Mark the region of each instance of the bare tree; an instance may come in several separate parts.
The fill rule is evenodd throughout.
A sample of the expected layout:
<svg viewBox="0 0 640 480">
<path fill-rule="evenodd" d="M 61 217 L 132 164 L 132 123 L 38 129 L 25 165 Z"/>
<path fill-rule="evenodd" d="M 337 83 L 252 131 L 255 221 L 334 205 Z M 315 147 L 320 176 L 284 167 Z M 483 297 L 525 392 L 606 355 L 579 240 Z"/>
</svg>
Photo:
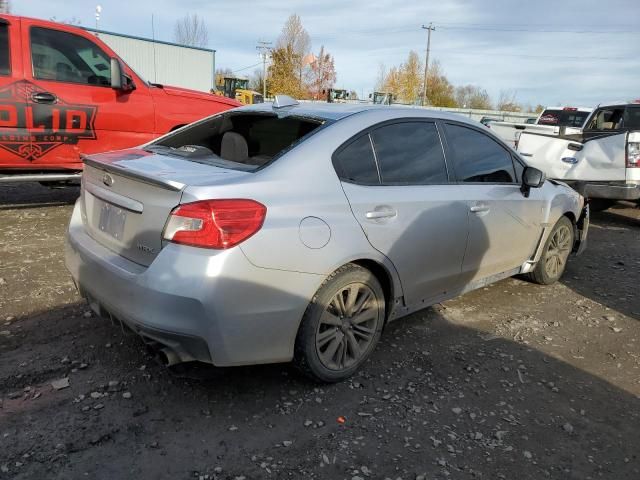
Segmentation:
<svg viewBox="0 0 640 480">
<path fill-rule="evenodd" d="M 336 80 L 335 66 L 333 57 L 325 51 L 324 46 L 321 46 L 320 52 L 317 56 L 313 55 L 309 63 L 309 67 L 307 75 L 308 79 L 308 87 L 313 98 L 320 99 L 323 91 L 332 88 Z"/>
<path fill-rule="evenodd" d="M 180 19 L 176 20 L 174 30 L 174 38 L 177 43 L 190 46 L 203 47 L 208 44 L 208 30 L 203 20 L 196 14 L 188 14 Z"/>
<path fill-rule="evenodd" d="M 499 95 L 499 98 L 496 107 L 498 110 L 505 111 L 519 112 L 522 111 L 522 106 L 517 102 L 516 98 L 517 96 L 515 91 L 506 90 L 502 90 Z"/>
<path fill-rule="evenodd" d="M 290 60 L 293 64 L 294 68 L 298 75 L 299 81 L 302 84 L 302 79 L 303 69 L 305 65 L 305 58 L 310 49 L 311 43 L 309 34 L 303 26 L 300 16 L 296 14 L 292 14 L 287 20 L 276 43 L 276 48 L 284 52 L 289 52 L 292 57 Z"/>
<path fill-rule="evenodd" d="M 74 26 L 81 26 L 82 24 L 81 20 L 73 16 L 69 18 L 65 19 L 58 20 L 56 16 L 54 16 L 49 18 L 50 21 L 55 22 L 61 23 Z"/>
<path fill-rule="evenodd" d="M 380 63 L 378 69 L 378 74 L 374 88 L 376 92 L 383 92 L 387 75 L 387 71 L 386 67 L 384 63 Z"/>
</svg>

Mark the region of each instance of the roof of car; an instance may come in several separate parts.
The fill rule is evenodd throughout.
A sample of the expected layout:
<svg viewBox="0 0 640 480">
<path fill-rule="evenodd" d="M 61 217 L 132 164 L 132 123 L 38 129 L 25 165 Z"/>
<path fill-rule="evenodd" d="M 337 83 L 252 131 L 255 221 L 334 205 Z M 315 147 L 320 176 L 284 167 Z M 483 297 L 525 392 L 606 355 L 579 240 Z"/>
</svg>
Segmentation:
<svg viewBox="0 0 640 480">
<path fill-rule="evenodd" d="M 437 110 L 433 110 L 423 107 L 417 106 L 395 105 L 378 105 L 367 103 L 342 103 L 308 102 L 303 101 L 295 105 L 278 108 L 274 108 L 273 103 L 268 102 L 241 107 L 235 111 L 278 112 L 294 115 L 331 120 L 336 121 L 358 113 L 376 110 L 386 110 L 396 112 L 403 112 L 405 117 L 426 117 L 470 122 L 469 118 L 458 114 Z"/>
</svg>

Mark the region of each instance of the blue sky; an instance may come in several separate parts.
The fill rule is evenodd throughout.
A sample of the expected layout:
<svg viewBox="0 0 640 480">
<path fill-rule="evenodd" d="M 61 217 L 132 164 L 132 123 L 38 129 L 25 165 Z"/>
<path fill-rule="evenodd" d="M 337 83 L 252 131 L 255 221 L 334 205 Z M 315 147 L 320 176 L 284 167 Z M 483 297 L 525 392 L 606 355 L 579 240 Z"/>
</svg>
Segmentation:
<svg viewBox="0 0 640 480">
<path fill-rule="evenodd" d="M 32 17 L 65 19 L 75 17 L 85 26 L 95 27 L 94 9 L 97 2 L 103 6 L 100 29 L 141 36 L 151 37 L 151 15 L 154 14 L 156 38 L 172 41 L 175 19 L 187 13 L 198 13 L 205 21 L 209 30 L 209 47 L 217 50 L 217 66 L 230 68 L 246 75 L 251 74 L 259 62 L 255 46 L 259 39 L 275 41 L 287 17 L 292 13 L 298 13 L 311 37 L 314 52 L 322 45 L 335 57 L 339 87 L 356 90 L 360 96 L 373 90 L 380 63 L 384 63 L 387 67 L 401 63 L 412 48 L 423 56 L 426 48 L 426 32 L 419 27 L 431 21 L 437 27 L 432 37 L 431 58 L 438 60 L 449 79 L 456 85 L 473 84 L 485 88 L 495 100 L 503 89 L 515 92 L 518 102 L 550 105 L 563 104 L 592 106 L 602 102 L 640 98 L 640 0 L 450 0 L 403 2 L 386 0 L 324 1 L 289 1 L 261 0 L 240 2 L 216 0 L 96 0 L 12 0 L 13 13 Z"/>
</svg>

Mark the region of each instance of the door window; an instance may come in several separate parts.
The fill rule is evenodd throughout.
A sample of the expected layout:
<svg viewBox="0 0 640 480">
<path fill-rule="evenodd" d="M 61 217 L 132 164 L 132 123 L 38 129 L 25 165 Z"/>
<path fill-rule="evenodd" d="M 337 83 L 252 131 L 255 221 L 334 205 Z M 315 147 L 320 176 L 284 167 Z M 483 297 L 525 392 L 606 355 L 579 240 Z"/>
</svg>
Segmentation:
<svg viewBox="0 0 640 480">
<path fill-rule="evenodd" d="M 3 23 L 4 24 L 0 24 L 0 75 L 6 76 L 10 74 L 10 57 L 9 42 L 8 25 Z"/>
<path fill-rule="evenodd" d="M 480 182 L 499 183 L 516 183 L 516 177 L 510 152 L 488 135 L 474 129 L 452 124 L 446 124 L 447 143 L 454 153 L 453 164 L 458 181 L 476 183 Z"/>
<path fill-rule="evenodd" d="M 371 135 L 380 172 L 382 185 L 415 185 L 444 184 L 448 182 L 447 170 L 443 150 L 435 123 L 427 122 L 405 122 L 383 126 L 373 131 Z"/>
<path fill-rule="evenodd" d="M 110 86 L 110 58 L 91 41 L 83 37 L 65 32 L 43 28 L 35 27 L 31 29 L 31 47 L 33 75 L 36 79 L 57 81 L 98 86 Z"/>
<path fill-rule="evenodd" d="M 380 181 L 371 142 L 370 136 L 367 134 L 361 136 L 336 153 L 333 159 L 334 167 L 340 179 L 348 182 L 366 185 L 377 185 Z"/>
</svg>

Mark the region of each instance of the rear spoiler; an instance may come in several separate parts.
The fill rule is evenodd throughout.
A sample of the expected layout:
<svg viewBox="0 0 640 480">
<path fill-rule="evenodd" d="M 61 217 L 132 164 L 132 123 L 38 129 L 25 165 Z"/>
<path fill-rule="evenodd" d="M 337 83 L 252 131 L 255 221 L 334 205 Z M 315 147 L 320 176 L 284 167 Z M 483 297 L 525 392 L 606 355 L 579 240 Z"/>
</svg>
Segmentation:
<svg viewBox="0 0 640 480">
<path fill-rule="evenodd" d="M 107 173 L 111 172 L 121 176 L 133 179 L 145 183 L 160 187 L 161 188 L 172 191 L 180 191 L 186 187 L 186 185 L 181 183 L 140 173 L 111 163 L 106 163 L 95 160 L 88 156 L 80 154 L 80 158 L 84 164 Z"/>
</svg>

